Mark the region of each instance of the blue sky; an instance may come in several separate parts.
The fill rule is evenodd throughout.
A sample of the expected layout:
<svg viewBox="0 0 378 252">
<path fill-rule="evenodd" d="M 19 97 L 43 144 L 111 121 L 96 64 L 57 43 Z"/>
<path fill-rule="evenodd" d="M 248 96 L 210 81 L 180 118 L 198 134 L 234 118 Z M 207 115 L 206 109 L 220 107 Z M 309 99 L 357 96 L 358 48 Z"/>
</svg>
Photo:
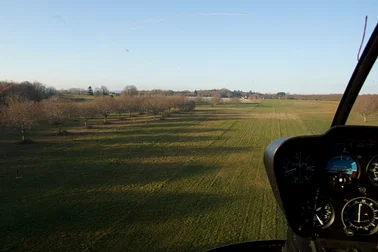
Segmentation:
<svg viewBox="0 0 378 252">
<path fill-rule="evenodd" d="M 120 90 L 127 85 L 134 85 L 141 89 L 160 89 L 187 90 L 218 88 L 239 89 L 247 91 L 272 92 L 284 91 L 292 93 L 342 93 L 357 62 L 356 57 L 361 40 L 365 15 L 369 16 L 366 42 L 378 20 L 378 1 L 328 1 L 240 1 L 159 1 L 31 1 L 2 0 L 0 4 L 0 80 L 37 80 L 55 88 L 82 87 L 106 85 L 110 90 Z M 378 64 L 377 62 L 364 88 L 364 92 L 378 92 Z"/>
</svg>

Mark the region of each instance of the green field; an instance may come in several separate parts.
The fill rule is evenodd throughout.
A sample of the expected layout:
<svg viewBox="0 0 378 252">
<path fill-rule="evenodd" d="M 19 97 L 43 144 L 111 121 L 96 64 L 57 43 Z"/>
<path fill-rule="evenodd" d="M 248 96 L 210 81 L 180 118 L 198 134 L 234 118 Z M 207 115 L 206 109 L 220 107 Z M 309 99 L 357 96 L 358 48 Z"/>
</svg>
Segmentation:
<svg viewBox="0 0 378 252">
<path fill-rule="evenodd" d="M 333 102 L 274 100 L 264 100 L 254 104 L 240 104 L 237 108 L 226 105 L 212 106 L 202 105 L 193 113 L 173 114 L 165 120 L 153 121 L 151 116 L 139 115 L 121 120 L 114 116 L 110 118 L 111 124 L 103 125 L 101 118 L 90 121 L 92 128 L 85 129 L 81 120 L 68 122 L 64 128 L 69 132 L 69 136 L 56 136 L 56 129 L 49 125 L 28 134 L 37 144 L 21 145 L 14 143 L 20 138 L 19 134 L 4 129 L 0 130 L 0 214 L 0 248 L 5 251 L 201 251 L 230 243 L 266 239 L 282 239 L 285 235 L 285 221 L 275 203 L 263 165 L 262 158 L 265 147 L 273 140 L 280 137 L 324 132 L 329 126 L 337 105 Z M 15 179 L 18 169 L 23 179 Z M 361 122 L 361 118 L 354 116 L 352 121 Z"/>
</svg>

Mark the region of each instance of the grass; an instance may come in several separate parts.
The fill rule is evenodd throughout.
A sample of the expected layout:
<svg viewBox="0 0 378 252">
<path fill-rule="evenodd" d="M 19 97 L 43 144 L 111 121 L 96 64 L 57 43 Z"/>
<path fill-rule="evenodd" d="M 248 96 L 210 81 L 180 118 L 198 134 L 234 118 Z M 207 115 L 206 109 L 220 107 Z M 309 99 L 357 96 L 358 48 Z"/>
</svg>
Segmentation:
<svg viewBox="0 0 378 252">
<path fill-rule="evenodd" d="M 0 248 L 5 251 L 201 251 L 231 243 L 268 239 L 283 239 L 285 235 L 285 221 L 275 202 L 263 167 L 262 156 L 267 144 L 279 137 L 322 133 L 328 128 L 336 108 L 336 103 L 313 101 L 264 100 L 256 104 L 241 104 L 236 107 L 221 105 L 215 107 L 200 105 L 194 113 L 175 114 L 162 121 L 153 121 L 151 116 L 137 116 L 120 120 L 114 115 L 108 120 L 112 123 L 104 126 L 101 118 L 90 120 L 92 129 L 84 129 L 82 120 L 69 122 L 64 128 L 71 134 L 59 137 L 55 135 L 57 129 L 46 125 L 28 136 L 38 143 L 29 145 L 19 145 L 14 143 L 20 135 L 0 128 L 0 196 L 2 200 L 0 207 Z M 362 119 L 353 114 L 352 123 Z M 15 179 L 18 169 L 23 179 Z"/>
</svg>

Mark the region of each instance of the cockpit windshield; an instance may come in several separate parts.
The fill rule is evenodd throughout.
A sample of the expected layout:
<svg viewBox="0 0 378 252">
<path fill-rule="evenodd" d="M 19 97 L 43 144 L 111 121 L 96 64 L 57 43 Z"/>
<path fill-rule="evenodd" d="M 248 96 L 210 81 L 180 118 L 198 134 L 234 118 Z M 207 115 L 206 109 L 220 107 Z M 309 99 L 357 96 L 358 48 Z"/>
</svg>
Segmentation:
<svg viewBox="0 0 378 252">
<path fill-rule="evenodd" d="M 210 1 L 179 2 L 167 1 L 15 1 L 0 2 L 0 247 L 5 251 L 202 251 L 227 244 L 255 240 L 272 240 L 285 238 L 287 227 L 281 209 L 277 206 L 264 169 L 262 158 L 266 146 L 275 139 L 289 136 L 322 134 L 329 128 L 342 95 L 354 68 L 365 16 L 369 15 L 366 36 L 370 35 L 378 18 L 378 2 L 328 1 L 307 2 L 253 1 L 232 2 Z M 378 73 L 375 65 L 347 123 L 378 126 Z"/>
</svg>

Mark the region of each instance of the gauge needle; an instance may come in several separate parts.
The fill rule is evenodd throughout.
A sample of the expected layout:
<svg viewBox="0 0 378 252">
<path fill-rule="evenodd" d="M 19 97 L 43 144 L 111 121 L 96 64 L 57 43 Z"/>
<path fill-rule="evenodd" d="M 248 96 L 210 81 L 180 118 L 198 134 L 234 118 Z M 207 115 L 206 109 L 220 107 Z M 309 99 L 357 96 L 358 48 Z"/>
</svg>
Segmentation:
<svg viewBox="0 0 378 252">
<path fill-rule="evenodd" d="M 361 211 L 362 204 L 359 204 L 358 213 L 358 223 L 360 223 L 360 219 Z"/>
<path fill-rule="evenodd" d="M 285 173 L 288 173 L 296 170 L 296 168 L 293 169 L 285 171 Z"/>
<path fill-rule="evenodd" d="M 324 225 L 323 221 L 317 216 L 319 215 L 316 215 L 316 216 L 318 220 L 321 225 Z"/>
<path fill-rule="evenodd" d="M 299 180 L 301 177 L 301 170 L 302 164 L 301 160 L 302 156 L 302 153 L 300 152 L 299 167 L 298 173 L 299 171 L 298 176 Z"/>
<path fill-rule="evenodd" d="M 316 209 L 316 212 L 320 211 L 322 208 L 323 207 L 320 207 Z"/>
</svg>

